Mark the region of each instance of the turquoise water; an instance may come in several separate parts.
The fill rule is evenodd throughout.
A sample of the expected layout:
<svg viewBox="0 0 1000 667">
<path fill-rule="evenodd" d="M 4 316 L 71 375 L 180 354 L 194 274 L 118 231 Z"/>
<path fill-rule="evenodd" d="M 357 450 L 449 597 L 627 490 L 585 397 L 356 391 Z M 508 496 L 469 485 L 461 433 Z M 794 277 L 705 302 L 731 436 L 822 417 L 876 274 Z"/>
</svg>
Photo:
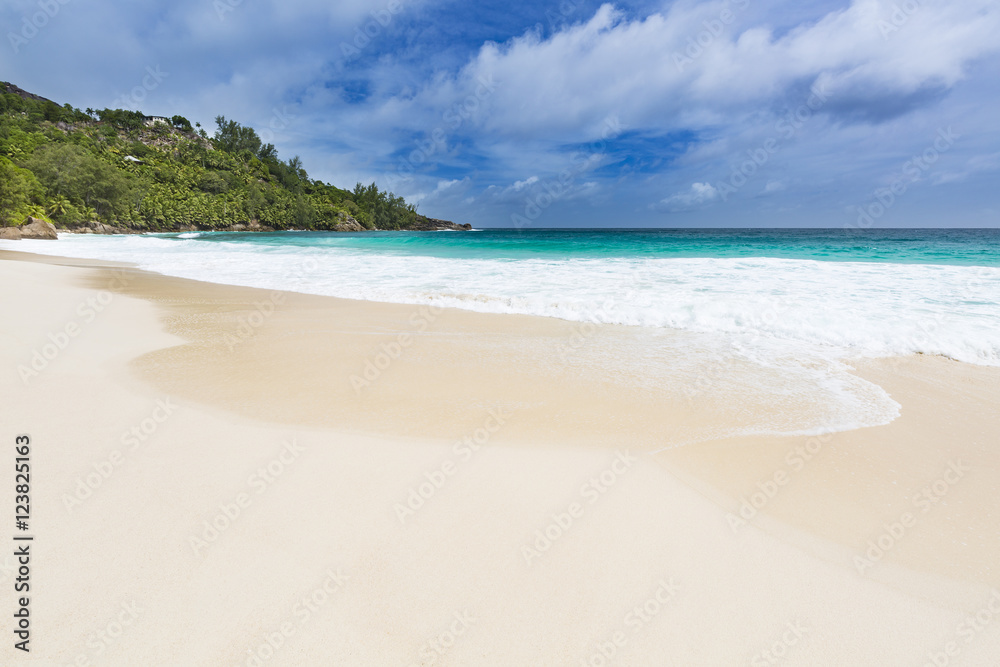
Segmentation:
<svg viewBox="0 0 1000 667">
<path fill-rule="evenodd" d="M 226 233 L 201 233 L 196 237 L 203 242 L 250 244 L 263 246 L 330 247 L 400 255 L 419 255 L 446 258 L 694 258 L 698 257 L 731 258 L 761 257 L 829 261 L 916 263 L 956 265 L 1000 266 L 1000 229 L 938 230 L 828 230 L 800 229 L 618 230 L 540 230 L 484 230 L 473 232 L 411 232 L 343 233 L 311 232 L 256 234 Z"/>
<path fill-rule="evenodd" d="M 268 233 L 192 233 L 138 236 L 62 235 L 59 241 L 0 241 L 0 247 L 65 256 L 129 262 L 149 271 L 203 281 L 375 301 L 456 308 L 487 313 L 533 315 L 571 320 L 577 336 L 553 342 L 551 364 L 582 364 L 601 369 L 607 378 L 631 377 L 679 392 L 692 391 L 717 406 L 740 406 L 748 399 L 773 405 L 767 421 L 746 426 L 745 433 L 793 433 L 820 432 L 886 423 L 896 417 L 899 407 L 885 391 L 849 372 L 854 359 L 916 354 L 938 355 L 973 364 L 1000 366 L 1000 231 L 996 230 L 489 230 L 470 232 Z M 600 330 L 608 337 L 590 338 L 583 324 L 621 325 Z M 497 345 L 517 344 L 500 334 L 490 339 Z"/>
<path fill-rule="evenodd" d="M 60 242 L 20 241 L 18 249 L 134 263 L 151 271 L 205 281 L 404 304 L 432 304 L 482 312 L 526 314 L 724 336 L 727 344 L 769 346 L 769 354 L 818 355 L 836 358 L 887 356 L 917 353 L 941 355 L 972 363 L 1000 366 L 1000 230 L 531 230 L 458 232 L 371 232 L 193 233 L 135 236 L 64 235 Z"/>
</svg>

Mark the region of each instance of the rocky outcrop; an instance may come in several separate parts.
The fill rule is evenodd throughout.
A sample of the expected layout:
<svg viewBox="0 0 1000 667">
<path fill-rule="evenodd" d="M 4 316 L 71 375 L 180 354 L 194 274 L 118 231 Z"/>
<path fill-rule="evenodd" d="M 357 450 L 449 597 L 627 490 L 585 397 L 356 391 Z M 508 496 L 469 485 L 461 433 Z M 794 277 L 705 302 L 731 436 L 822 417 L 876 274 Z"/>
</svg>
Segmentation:
<svg viewBox="0 0 1000 667">
<path fill-rule="evenodd" d="M 21 238 L 25 239 L 54 240 L 58 238 L 56 229 L 51 223 L 41 219 L 28 217 L 20 228 Z"/>
<path fill-rule="evenodd" d="M 0 92 L 12 93 L 19 96 L 24 99 L 46 102 L 51 100 L 32 93 L 28 92 L 9 82 L 0 82 Z"/>
<path fill-rule="evenodd" d="M 0 227 L 0 239 L 11 240 L 20 240 L 22 236 L 20 229 L 17 227 Z"/>
<path fill-rule="evenodd" d="M 241 232 L 245 231 L 250 232 L 270 232 L 275 230 L 272 227 L 260 224 L 260 222 L 256 219 L 251 221 L 248 223 L 237 223 L 221 230 L 222 231 L 232 231 Z"/>
<path fill-rule="evenodd" d="M 102 223 L 98 221 L 90 221 L 68 230 L 75 233 L 90 234 L 122 234 L 129 233 L 127 230 Z"/>
<path fill-rule="evenodd" d="M 472 229 L 471 224 L 459 224 L 449 221 L 430 218 L 425 218 L 413 225 L 410 229 L 417 231 L 438 231 L 442 230 L 463 231 L 467 231 Z"/>
<path fill-rule="evenodd" d="M 348 215 L 342 215 L 334 227 L 334 231 L 341 232 L 358 232 L 365 231 L 365 227 L 359 223 L 356 219 Z"/>
<path fill-rule="evenodd" d="M 116 227 L 95 221 L 90 223 L 94 232 L 98 234 L 119 234 L 124 233 L 124 231 Z"/>
<path fill-rule="evenodd" d="M 258 219 L 252 219 L 247 226 L 247 231 L 268 232 L 272 232 L 276 230 L 273 227 L 266 225 L 261 224 Z"/>
</svg>

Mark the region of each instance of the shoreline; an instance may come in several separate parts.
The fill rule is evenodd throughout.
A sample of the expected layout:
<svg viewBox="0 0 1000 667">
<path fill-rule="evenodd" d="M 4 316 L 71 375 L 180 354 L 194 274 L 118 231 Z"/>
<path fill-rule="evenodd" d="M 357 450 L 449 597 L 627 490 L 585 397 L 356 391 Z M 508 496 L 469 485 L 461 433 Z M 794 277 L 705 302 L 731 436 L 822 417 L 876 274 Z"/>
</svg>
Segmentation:
<svg viewBox="0 0 1000 667">
<path fill-rule="evenodd" d="M 267 664 L 301 664 L 335 655 L 364 656 L 358 663 L 419 663 L 426 644 L 468 611 L 462 640 L 435 659 L 442 664 L 580 664 L 622 629 L 628 641 L 616 647 L 620 664 L 647 664 L 655 655 L 685 664 L 745 664 L 780 639 L 788 622 L 810 628 L 790 650 L 790 664 L 920 664 L 1000 587 L 992 558 L 1000 547 L 994 512 L 1000 370 L 937 358 L 910 357 L 859 363 L 856 374 L 885 388 L 904 408 L 891 424 L 822 436 L 750 436 L 718 438 L 652 453 L 665 442 L 701 428 L 717 414 L 702 406 L 674 403 L 628 376 L 617 384 L 579 369 L 562 377 L 542 362 L 575 323 L 538 317 L 441 310 L 413 322 L 415 307 L 202 283 L 99 262 L 0 251 L 0 270 L 8 284 L 3 310 L 23 315 L 0 328 L 9 343 L 3 362 L 10 369 L 78 316 L 78 306 L 106 290 L 112 300 L 38 377 L 25 384 L 9 372 L 0 386 L 18 421 L 51 448 L 40 453 L 39 535 L 60 548 L 38 559 L 38 574 L 57 594 L 38 594 L 38 633 L 49 635 L 48 656 L 66 665 L 85 649 L 92 616 L 102 618 L 128 598 L 141 598 L 145 617 L 107 652 L 107 664 L 242 664 L 263 636 L 289 621 L 297 631 Z M 80 505 L 67 510 L 62 496 L 119 449 L 125 460 Z M 243 492 L 251 502 L 200 552 L 190 541 L 201 523 L 234 506 Z M 907 512 L 918 519 L 861 573 L 854 559 Z M 962 645 L 963 664 L 981 664 L 1000 649 L 1000 623 Z M 399 343 L 401 354 L 358 392 L 350 382 L 386 341 Z M 101 588 L 79 573 L 102 569 L 102 543 L 115 543 L 118 580 Z M 337 591 L 300 626 L 294 601 L 320 587 Z M 633 605 L 658 596 L 662 611 L 635 626 L 622 622 Z M 174 408 L 148 435 L 141 428 L 159 399 Z M 941 478 L 949 484 L 925 514 L 915 500 Z M 732 519 L 756 492 L 767 500 L 735 529 Z M 283 456 L 282 474 L 250 480 L 257 468 Z M 197 629 L 183 609 L 197 600 L 210 622 Z M 119 437 L 137 424 L 144 438 L 133 451 Z M 349 570 L 347 582 L 327 585 L 326 570 Z M 432 489 L 415 510 L 409 496 L 428 483 Z M 112 268 L 125 268 L 128 281 L 113 283 Z M 612 326 L 593 345 L 615 343 Z M 305 451 L 282 449 L 291 438 Z M 956 459 L 961 473 L 945 474 Z"/>
<path fill-rule="evenodd" d="M 1000 269 L 965 265 L 984 251 L 981 238 L 943 263 L 928 263 L 936 240 L 923 237 L 898 257 L 871 258 L 872 248 L 841 247 L 841 239 L 807 234 L 802 247 L 780 244 L 780 236 L 769 235 L 749 259 L 722 249 L 711 257 L 726 235 L 661 244 L 662 256 L 634 254 L 646 240 L 609 235 L 593 242 L 602 249 L 596 253 L 564 253 L 558 237 L 523 238 L 516 232 L 470 241 L 470 237 L 428 237 L 422 234 L 337 236 L 319 234 L 289 235 L 266 240 L 236 234 L 165 240 L 155 236 L 103 238 L 69 235 L 58 249 L 43 241 L 28 241 L 28 245 L 0 244 L 12 249 L 139 262 L 150 270 L 191 279 L 390 303 L 429 304 L 483 313 L 538 315 L 580 322 L 585 328 L 595 322 L 643 326 L 647 332 L 660 331 L 695 346 L 714 345 L 721 357 L 741 356 L 759 365 L 781 366 L 785 356 L 797 363 L 805 377 L 808 358 L 833 370 L 840 360 L 928 354 L 1000 367 L 996 345 L 990 330 L 993 286 L 1000 286 Z M 843 261 L 826 261 L 814 245 L 825 240 L 836 245 Z M 936 290 L 958 296 L 925 304 L 922 296 Z M 575 269 L 594 270 L 593 280 L 572 284 Z M 963 309 L 962 302 L 984 300 L 983 307 Z M 882 283 L 896 285 L 893 291 L 871 289 Z M 885 403 L 880 411 L 891 416 L 892 406 Z M 538 270 L 546 271 L 547 279 L 538 281 Z M 640 279 L 648 284 L 641 290 L 634 289 Z M 883 319 L 865 314 L 884 311 Z"/>
<path fill-rule="evenodd" d="M 326 228 L 316 229 L 281 229 L 259 224 L 239 223 L 223 228 L 200 227 L 196 225 L 190 225 L 169 229 L 138 229 L 93 221 L 86 223 L 81 223 L 74 227 L 56 227 L 51 220 L 29 217 L 21 223 L 5 228 L 18 229 L 35 221 L 49 224 L 58 234 L 81 235 L 126 236 L 143 235 L 223 232 L 228 233 L 246 233 L 251 234 L 293 232 L 321 232 L 346 233 L 400 231 L 411 232 L 462 231 L 477 231 L 468 223 L 457 223 L 440 219 L 428 218 L 405 229 L 367 228 L 351 218 Z"/>
</svg>

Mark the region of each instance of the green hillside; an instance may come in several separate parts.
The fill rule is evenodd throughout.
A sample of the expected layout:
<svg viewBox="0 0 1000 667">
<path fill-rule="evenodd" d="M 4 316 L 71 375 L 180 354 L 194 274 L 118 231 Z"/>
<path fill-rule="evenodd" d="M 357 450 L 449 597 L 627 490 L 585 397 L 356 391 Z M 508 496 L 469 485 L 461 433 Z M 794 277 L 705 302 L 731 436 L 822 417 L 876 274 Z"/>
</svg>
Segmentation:
<svg viewBox="0 0 1000 667">
<path fill-rule="evenodd" d="M 356 223 L 367 229 L 417 229 L 435 222 L 416 213 L 415 208 L 396 195 L 359 183 L 352 192 L 310 178 L 298 157 L 280 161 L 273 145 L 264 143 L 253 129 L 219 116 L 212 136 L 178 115 L 164 122 L 149 122 L 141 112 L 109 109 L 83 111 L 26 93 L 11 84 L 0 83 L 0 226 L 20 224 L 28 215 L 50 219 L 58 228 L 71 229 L 96 221 L 126 231 L 158 231 L 246 229 L 357 229 Z"/>
</svg>

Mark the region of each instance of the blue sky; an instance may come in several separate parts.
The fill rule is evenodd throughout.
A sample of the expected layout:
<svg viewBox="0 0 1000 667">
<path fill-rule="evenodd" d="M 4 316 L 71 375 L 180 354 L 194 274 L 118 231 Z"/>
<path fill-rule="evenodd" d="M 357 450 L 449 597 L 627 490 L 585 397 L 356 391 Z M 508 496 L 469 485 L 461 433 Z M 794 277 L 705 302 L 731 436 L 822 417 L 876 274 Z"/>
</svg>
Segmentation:
<svg viewBox="0 0 1000 667">
<path fill-rule="evenodd" d="M 311 176 L 346 187 L 372 180 L 408 198 L 426 215 L 484 226 L 800 226 L 997 226 L 1000 221 L 1000 2 L 977 0 L 857 0 L 853 2 L 728 0 L 713 2 L 474 2 L 422 0 L 199 0 L 110 2 L 98 0 L 5 0 L 0 9 L 5 38 L 0 48 L 0 77 L 38 94 L 82 107 L 126 106 L 157 115 L 181 114 L 210 128 L 218 113 L 255 127 L 286 158 L 300 154 Z"/>
</svg>

